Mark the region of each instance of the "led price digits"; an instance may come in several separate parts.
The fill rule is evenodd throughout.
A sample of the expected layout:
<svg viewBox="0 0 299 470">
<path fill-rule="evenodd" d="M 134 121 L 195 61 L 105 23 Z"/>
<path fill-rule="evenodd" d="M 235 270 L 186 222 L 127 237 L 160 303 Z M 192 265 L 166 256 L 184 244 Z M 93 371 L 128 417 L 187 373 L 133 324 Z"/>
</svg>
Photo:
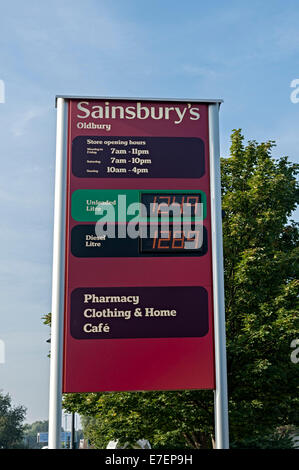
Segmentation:
<svg viewBox="0 0 299 470">
<path fill-rule="evenodd" d="M 153 216 L 164 215 L 168 215 L 170 206 L 172 206 L 174 209 L 176 205 L 180 207 L 180 215 L 189 207 L 190 212 L 190 216 L 194 216 L 198 214 L 199 210 L 200 196 L 175 196 L 154 196 L 151 215 Z"/>
<path fill-rule="evenodd" d="M 142 193 L 141 201 L 145 207 L 147 214 L 143 214 L 151 217 L 180 216 L 183 214 L 192 217 L 200 215 L 201 201 L 201 195 L 185 194 L 150 194 Z"/>
<path fill-rule="evenodd" d="M 197 251 L 201 249 L 202 241 L 201 233 L 202 227 L 197 228 L 199 229 L 194 230 L 190 230 L 186 233 L 180 230 L 173 230 L 171 227 L 169 230 L 163 229 L 154 231 L 153 238 L 142 239 L 142 247 L 141 252 L 168 252 L 175 253 L 173 252 L 192 251 Z"/>
</svg>

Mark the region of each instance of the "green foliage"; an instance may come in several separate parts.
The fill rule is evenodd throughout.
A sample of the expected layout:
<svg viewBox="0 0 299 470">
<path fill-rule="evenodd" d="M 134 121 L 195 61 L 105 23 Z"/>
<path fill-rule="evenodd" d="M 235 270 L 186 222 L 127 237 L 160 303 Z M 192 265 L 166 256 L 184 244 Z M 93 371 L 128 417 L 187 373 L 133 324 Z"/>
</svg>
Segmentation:
<svg viewBox="0 0 299 470">
<path fill-rule="evenodd" d="M 293 448 L 293 441 L 292 437 L 294 429 L 287 429 L 289 428 L 281 430 L 279 429 L 272 433 L 268 435 L 264 436 L 259 436 L 258 439 L 255 436 L 246 438 L 238 442 L 234 442 L 231 446 L 231 448 L 256 449 L 289 449 Z"/>
<path fill-rule="evenodd" d="M 46 315 L 42 316 L 43 324 L 50 326 L 51 324 L 51 313 L 47 313 L 49 314 L 44 314 Z"/>
<path fill-rule="evenodd" d="M 70 394 L 64 396 L 64 407 L 68 410 L 78 410 L 86 418 L 82 421 L 84 434 L 95 447 L 104 448 L 110 440 L 118 440 L 122 443 L 128 442 L 132 444 L 139 439 L 148 439 L 154 448 L 164 449 L 192 447 L 196 448 L 201 446 L 210 447 L 211 443 L 210 437 L 213 432 L 213 393 L 209 391 L 189 391 L 173 392 L 145 392 Z"/>
<path fill-rule="evenodd" d="M 299 336 L 298 323 L 298 251 L 298 225 L 289 219 L 298 202 L 298 187 L 296 180 L 299 166 L 289 162 L 286 156 L 275 160 L 271 155 L 275 142 L 258 143 L 252 140 L 245 146 L 241 130 L 234 130 L 232 135 L 231 156 L 221 161 L 223 208 L 226 214 L 223 223 L 228 374 L 230 431 L 230 439 L 233 447 L 261 448 L 282 448 L 291 446 L 288 436 L 277 432 L 278 427 L 298 424 L 298 366 L 290 361 L 290 342 Z M 64 407 L 69 411 L 76 411 L 84 416 L 85 434 L 95 447 L 105 447 L 110 439 L 131 443 L 140 438 L 148 439 L 154 448 L 206 448 L 212 446 L 213 424 L 213 393 L 209 391 L 183 391 L 179 392 L 157 392 L 82 394 L 67 395 L 64 399 Z"/>
<path fill-rule="evenodd" d="M 281 425 L 298 423 L 298 367 L 290 361 L 290 341 L 298 335 L 298 253 L 298 226 L 293 222 L 287 222 L 298 201 L 298 188 L 295 177 L 298 172 L 298 165 L 292 164 L 285 157 L 275 161 L 270 155 L 273 147 L 273 142 L 258 144 L 253 141 L 244 148 L 240 130 L 235 130 L 232 136 L 231 157 L 222 161 L 222 176 L 223 206 L 226 216 L 223 226 L 224 245 L 228 364 L 228 376 L 230 403 L 230 432 L 233 440 L 238 441 L 255 437 L 259 439 L 264 435 Z"/>
<path fill-rule="evenodd" d="M 23 406 L 19 406 L 13 407 L 11 403 L 11 398 L 9 394 L 3 394 L 0 390 L 0 449 L 12 449 L 19 448 L 23 447 L 23 438 L 24 428 L 23 423 L 26 414 L 26 410 Z"/>
</svg>

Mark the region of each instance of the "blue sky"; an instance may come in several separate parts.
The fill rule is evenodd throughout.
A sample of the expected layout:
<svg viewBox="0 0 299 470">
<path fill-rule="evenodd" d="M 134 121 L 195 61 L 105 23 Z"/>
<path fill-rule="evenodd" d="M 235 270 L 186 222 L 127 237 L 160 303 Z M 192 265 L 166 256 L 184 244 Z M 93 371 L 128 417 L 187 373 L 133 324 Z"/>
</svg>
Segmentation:
<svg viewBox="0 0 299 470">
<path fill-rule="evenodd" d="M 49 361 L 47 357 L 49 331 L 42 323 L 40 317 L 51 309 L 51 279 L 56 111 L 54 105 L 55 94 L 176 98 L 221 98 L 225 101 L 221 109 L 221 154 L 228 155 L 230 133 L 233 128 L 242 128 L 246 138 L 261 141 L 272 139 L 278 143 L 273 156 L 289 155 L 292 161 L 299 161 L 299 105 L 290 101 L 290 82 L 299 77 L 299 9 L 297 0 L 212 1 L 188 0 L 184 2 L 173 0 L 116 0 L 112 1 L 92 0 L 54 0 L 50 2 L 11 0 L 0 5 L 0 78 L 5 84 L 5 103 L 0 103 L 0 200 L 1 210 L 0 253 L 1 305 L 0 340 L 4 341 L 6 349 L 6 362 L 0 365 L 0 389 L 11 394 L 14 403 L 27 406 L 27 422 L 48 418 Z"/>
</svg>

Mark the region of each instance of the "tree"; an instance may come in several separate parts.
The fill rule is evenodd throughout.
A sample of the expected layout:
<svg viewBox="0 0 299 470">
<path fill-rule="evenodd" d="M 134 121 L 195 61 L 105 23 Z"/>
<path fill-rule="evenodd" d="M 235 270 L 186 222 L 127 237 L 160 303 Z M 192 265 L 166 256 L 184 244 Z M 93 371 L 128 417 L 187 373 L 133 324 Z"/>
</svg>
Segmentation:
<svg viewBox="0 0 299 470">
<path fill-rule="evenodd" d="M 283 425 L 298 424 L 298 369 L 290 360 L 290 343 L 293 338 L 298 336 L 298 224 L 288 220 L 298 201 L 298 186 L 295 179 L 299 166 L 291 163 L 285 157 L 275 160 L 270 156 L 274 145 L 272 141 L 258 144 L 253 140 L 244 148 L 241 130 L 235 130 L 232 135 L 231 157 L 222 161 L 222 178 L 223 208 L 227 216 L 223 225 L 224 245 L 226 308 L 227 317 L 228 376 L 231 420 L 230 431 L 234 441 L 242 446 L 243 442 L 254 437 L 259 438 Z"/>
<path fill-rule="evenodd" d="M 280 431 L 286 427 L 298 426 L 298 366 L 290 361 L 290 342 L 299 335 L 297 318 L 299 285 L 298 278 L 298 224 L 289 219 L 298 202 L 298 187 L 296 180 L 298 165 L 291 163 L 285 156 L 275 160 L 271 155 L 275 144 L 271 141 L 259 144 L 252 140 L 245 146 L 241 130 L 234 130 L 231 137 L 231 155 L 221 160 L 222 182 L 222 203 L 225 216 L 223 222 L 227 346 L 230 430 L 230 439 L 234 447 L 282 447 L 290 445 L 287 437 Z M 132 442 L 139 438 L 147 438 L 155 448 L 189 447 L 196 448 L 212 447 L 213 438 L 213 394 L 209 391 L 182 391 L 177 392 L 110 393 L 72 394 L 64 397 L 64 407 L 69 411 L 76 411 L 85 417 L 85 432 L 95 447 L 104 447 L 111 438 Z"/>
<path fill-rule="evenodd" d="M 26 410 L 24 406 L 19 406 L 13 407 L 11 403 L 11 398 L 9 394 L 4 394 L 0 390 L 0 449 L 6 449 L 19 448 L 23 446 L 23 438 L 24 428 L 23 423 L 26 414 Z"/>
</svg>

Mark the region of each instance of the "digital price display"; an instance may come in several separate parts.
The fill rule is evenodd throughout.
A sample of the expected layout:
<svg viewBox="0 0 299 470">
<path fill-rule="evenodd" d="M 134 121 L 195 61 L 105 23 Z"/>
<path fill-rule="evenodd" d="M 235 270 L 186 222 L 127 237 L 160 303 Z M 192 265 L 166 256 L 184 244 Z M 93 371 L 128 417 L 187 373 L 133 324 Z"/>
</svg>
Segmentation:
<svg viewBox="0 0 299 470">
<path fill-rule="evenodd" d="M 142 205 L 141 212 L 142 216 L 153 217 L 183 217 L 181 216 L 190 217 L 202 217 L 202 196 L 200 193 L 196 194 L 184 193 L 168 193 L 141 193 L 141 201 Z"/>
<path fill-rule="evenodd" d="M 154 233 L 149 237 L 140 239 L 140 249 L 141 253 L 165 253 L 173 255 L 184 253 L 188 254 L 197 253 L 203 250 L 203 226 L 198 225 L 185 231 L 179 227 L 171 226 L 166 226 L 159 223 L 158 227 L 151 231 Z"/>
<path fill-rule="evenodd" d="M 158 218 L 159 222 L 150 232 L 149 236 L 140 238 L 140 253 L 166 253 L 173 256 L 177 254 L 187 253 L 190 255 L 195 254 L 202 250 L 203 240 L 203 226 L 200 224 L 191 226 L 190 223 L 184 225 L 184 220 L 190 219 L 196 217 L 199 219 L 203 217 L 202 204 L 202 198 L 200 193 L 188 193 L 163 192 L 159 193 L 141 193 L 141 213 L 143 217 L 147 217 L 149 221 L 153 218 Z M 166 225 L 164 221 L 176 218 L 181 219 L 181 224 Z"/>
</svg>

